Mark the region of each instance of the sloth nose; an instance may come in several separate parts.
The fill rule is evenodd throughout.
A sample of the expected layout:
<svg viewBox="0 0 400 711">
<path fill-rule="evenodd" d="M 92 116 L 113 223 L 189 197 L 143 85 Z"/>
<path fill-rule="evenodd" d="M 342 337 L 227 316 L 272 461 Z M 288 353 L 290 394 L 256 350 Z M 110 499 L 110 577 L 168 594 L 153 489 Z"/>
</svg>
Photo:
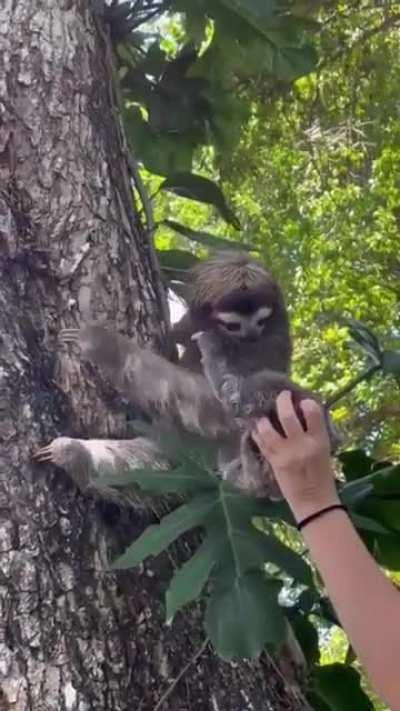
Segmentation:
<svg viewBox="0 0 400 711">
<path fill-rule="evenodd" d="M 247 341 L 252 342 L 254 342 L 258 340 L 259 336 L 259 334 L 257 330 L 255 329 L 248 329 L 244 337 Z"/>
</svg>

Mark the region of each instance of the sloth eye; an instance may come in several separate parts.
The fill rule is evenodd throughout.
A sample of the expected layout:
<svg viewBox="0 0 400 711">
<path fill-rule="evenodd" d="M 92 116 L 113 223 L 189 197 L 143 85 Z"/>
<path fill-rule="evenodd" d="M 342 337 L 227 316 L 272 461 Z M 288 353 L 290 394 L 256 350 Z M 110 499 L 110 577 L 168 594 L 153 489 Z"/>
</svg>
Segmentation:
<svg viewBox="0 0 400 711">
<path fill-rule="evenodd" d="M 263 318 L 258 320 L 257 322 L 257 326 L 260 327 L 264 327 L 268 324 L 269 318 L 270 317 L 265 317 Z"/>
<path fill-rule="evenodd" d="M 223 324 L 227 331 L 233 332 L 237 332 L 240 331 L 241 327 L 241 324 L 239 323 L 223 323 Z"/>
</svg>

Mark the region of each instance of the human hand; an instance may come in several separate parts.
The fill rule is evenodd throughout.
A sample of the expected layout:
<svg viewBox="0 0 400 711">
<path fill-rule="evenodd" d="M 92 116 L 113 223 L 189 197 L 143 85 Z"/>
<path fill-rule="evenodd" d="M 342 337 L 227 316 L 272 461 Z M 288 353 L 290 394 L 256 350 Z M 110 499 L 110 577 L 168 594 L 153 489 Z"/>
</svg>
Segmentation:
<svg viewBox="0 0 400 711">
<path fill-rule="evenodd" d="M 330 443 L 322 409 L 313 399 L 303 399 L 300 404 L 307 430 L 304 429 L 294 408 L 291 393 L 283 390 L 276 399 L 276 409 L 279 420 L 286 436 L 280 435 L 266 417 L 257 422 L 252 435 L 261 452 L 271 465 L 283 495 L 287 500 L 297 521 L 306 517 L 325 507 L 339 502 L 334 480 L 334 475 L 330 460 Z"/>
</svg>

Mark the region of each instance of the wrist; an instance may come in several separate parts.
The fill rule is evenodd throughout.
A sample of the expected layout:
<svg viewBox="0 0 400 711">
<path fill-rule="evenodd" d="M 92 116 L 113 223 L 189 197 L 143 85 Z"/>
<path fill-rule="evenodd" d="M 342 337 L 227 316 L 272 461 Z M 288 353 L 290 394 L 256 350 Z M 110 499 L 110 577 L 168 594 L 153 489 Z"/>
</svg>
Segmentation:
<svg viewBox="0 0 400 711">
<path fill-rule="evenodd" d="M 287 500 L 297 523 L 314 514 L 330 506 L 342 504 L 337 492 L 327 492 L 326 495 L 321 495 L 305 499 L 301 497 L 296 497 L 291 500 Z"/>
<path fill-rule="evenodd" d="M 306 517 L 297 523 L 297 528 L 299 531 L 303 531 L 303 529 L 324 516 L 328 514 L 338 510 L 343 511 L 347 514 L 347 509 L 345 505 L 341 504 L 334 504 L 325 507 Z"/>
</svg>

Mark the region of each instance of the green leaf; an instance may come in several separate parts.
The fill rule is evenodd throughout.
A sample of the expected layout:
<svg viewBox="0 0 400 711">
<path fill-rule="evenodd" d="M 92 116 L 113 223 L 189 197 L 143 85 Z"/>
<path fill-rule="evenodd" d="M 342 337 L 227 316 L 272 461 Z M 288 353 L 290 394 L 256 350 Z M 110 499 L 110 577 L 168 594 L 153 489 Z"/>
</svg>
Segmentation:
<svg viewBox="0 0 400 711">
<path fill-rule="evenodd" d="M 313 580 L 311 568 L 300 556 L 274 536 L 263 533 L 247 525 L 241 525 L 241 521 L 235 521 L 228 532 L 229 542 L 235 557 L 238 569 L 242 573 L 252 568 L 258 567 L 264 563 L 272 563 L 300 583 L 309 587 L 313 587 Z"/>
<path fill-rule="evenodd" d="M 137 469 L 133 469 L 118 475 L 103 476 L 99 482 L 101 486 L 127 487 L 135 484 L 139 485 L 142 490 L 148 493 L 161 494 L 171 493 L 184 494 L 189 494 L 218 488 L 219 481 L 217 477 L 208 469 L 201 470 L 187 465 L 183 465 L 167 470 L 160 470 L 149 468 Z"/>
<path fill-rule="evenodd" d="M 318 602 L 319 598 L 315 590 L 309 589 L 305 589 L 300 595 L 298 599 L 296 604 L 299 609 L 306 615 L 310 614 L 314 607 Z"/>
<path fill-rule="evenodd" d="M 362 478 L 370 474 L 375 461 L 375 460 L 368 456 L 363 450 L 358 449 L 356 450 L 350 450 L 339 454 L 338 457 L 342 465 L 343 474 L 347 482 Z"/>
<path fill-rule="evenodd" d="M 205 629 L 219 655 L 228 660 L 237 657 L 253 658 L 258 656 L 263 650 L 266 644 L 279 645 L 284 640 L 286 629 L 286 621 L 277 600 L 279 589 L 275 582 L 269 581 L 261 571 L 253 571 L 237 579 L 229 586 L 215 586 L 208 603 L 205 618 Z"/>
<path fill-rule="evenodd" d="M 274 53 L 272 64 L 272 73 L 282 80 L 291 81 L 308 74 L 314 70 L 317 64 L 318 56 L 314 47 L 310 46 L 302 47 L 288 47 L 277 49 Z"/>
<path fill-rule="evenodd" d="M 391 533 L 388 529 L 378 522 L 369 517 L 358 514 L 351 512 L 350 517 L 354 524 L 356 528 L 374 533 L 386 535 Z"/>
<path fill-rule="evenodd" d="M 320 597 L 315 613 L 331 624 L 338 626 L 341 626 L 337 616 L 332 604 L 328 597 Z"/>
<path fill-rule="evenodd" d="M 177 135 L 161 134 L 152 130 L 148 123 L 143 117 L 139 108 L 135 107 L 130 107 L 123 111 L 124 124 L 128 139 L 136 155 L 148 170 L 158 175 L 165 175 L 179 171 L 190 170 L 195 146 L 190 137 Z"/>
<path fill-rule="evenodd" d="M 208 20 L 203 8 L 194 3 L 186 3 L 181 0 L 175 0 L 174 5 L 176 11 L 185 14 L 184 21 L 184 27 L 188 38 L 194 42 L 196 46 L 200 46 L 205 38 L 205 36 Z"/>
<path fill-rule="evenodd" d="M 166 594 L 166 600 L 167 610 L 166 615 L 168 624 L 172 621 L 178 610 L 199 596 L 209 577 L 214 566 L 220 555 L 220 542 L 217 537 L 211 537 L 209 535 L 191 559 L 184 564 L 180 569 L 176 571 L 173 577 L 169 588 Z"/>
<path fill-rule="evenodd" d="M 307 699 L 310 703 L 313 711 L 330 711 L 331 707 L 327 705 L 319 695 L 314 692 L 309 692 L 307 695 Z"/>
<path fill-rule="evenodd" d="M 172 249 L 168 250 L 157 250 L 157 256 L 161 266 L 164 270 L 183 271 L 187 271 L 197 264 L 200 260 L 195 255 L 188 251 L 177 249 Z"/>
<path fill-rule="evenodd" d="M 193 241 L 214 249 L 230 249 L 251 250 L 255 249 L 255 245 L 248 245 L 240 243 L 201 231 L 192 230 L 192 229 L 184 225 L 182 225 L 172 220 L 164 220 L 163 223 L 176 232 Z"/>
<path fill-rule="evenodd" d="M 227 204 L 224 196 L 220 188 L 212 181 L 196 174 L 184 172 L 179 172 L 168 176 L 161 185 L 160 188 L 190 199 L 215 206 L 225 220 L 237 229 L 240 229 L 240 224 L 232 211 Z"/>
<path fill-rule="evenodd" d="M 178 434 L 171 432 L 159 433 L 158 440 L 164 453 L 170 458 L 184 466 L 190 467 L 193 473 L 197 472 L 202 475 L 217 471 L 217 459 L 218 455 L 216 442 L 212 441 L 206 441 L 198 435 L 183 433 Z M 222 479 L 218 479 L 219 486 Z"/>
<path fill-rule="evenodd" d="M 319 641 L 319 636 L 316 628 L 305 615 L 297 614 L 294 619 L 290 619 L 290 623 L 307 661 L 310 665 L 314 665 L 318 663 L 320 658 Z"/>
<path fill-rule="evenodd" d="M 168 460 L 180 465 L 188 465 L 192 470 L 202 474 L 209 472 L 215 472 L 217 468 L 218 447 L 214 441 L 208 441 L 199 435 L 171 431 L 168 427 L 166 431 L 161 429 L 159 424 L 149 424 L 139 420 L 131 420 L 129 424 L 134 433 L 140 435 L 147 437 L 156 442 Z M 217 480 L 221 483 L 220 479 Z"/>
<path fill-rule="evenodd" d="M 341 500 L 345 505 L 353 508 L 366 499 L 373 491 L 373 487 L 370 481 L 371 474 L 366 477 L 349 482 L 340 490 L 340 496 Z"/>
<path fill-rule="evenodd" d="M 161 48 L 158 39 L 149 46 L 144 59 L 138 64 L 137 69 L 145 74 L 149 74 L 156 77 L 161 75 L 166 65 L 166 54 Z M 142 40 L 141 46 L 146 45 L 146 42 Z"/>
<path fill-rule="evenodd" d="M 322 699 L 328 706 L 331 711 L 373 711 L 373 707 L 372 703 L 361 687 L 361 679 L 360 675 L 354 668 L 338 663 L 334 664 L 321 666 L 314 669 L 313 678 L 313 688 Z"/>
<path fill-rule="evenodd" d="M 293 523 L 293 519 L 287 504 L 281 501 L 275 502 L 265 499 L 255 498 L 244 494 L 227 481 L 221 481 L 219 489 L 219 499 L 220 507 L 218 510 L 218 516 L 222 517 L 228 532 L 232 532 L 232 522 L 241 524 L 258 516 L 265 517 L 272 519 L 279 519 Z"/>
<path fill-rule="evenodd" d="M 395 531 L 400 532 L 400 496 L 395 499 L 387 498 L 384 497 L 381 499 L 376 496 L 365 499 L 360 508 L 361 512 L 379 522 L 383 525 Z"/>
<path fill-rule="evenodd" d="M 155 556 L 164 550 L 178 537 L 190 529 L 202 524 L 206 516 L 210 514 L 215 506 L 215 496 L 211 493 L 198 495 L 190 501 L 163 518 L 160 524 L 150 526 L 111 566 L 112 569 L 127 569 L 137 565 L 150 555 Z"/>
<path fill-rule="evenodd" d="M 348 318 L 342 318 L 341 322 L 348 327 L 349 333 L 351 336 L 358 344 L 370 357 L 376 364 L 381 364 L 382 354 L 378 338 L 377 338 L 373 332 L 357 320 Z"/>
<path fill-rule="evenodd" d="M 287 518 L 287 506 L 246 496 L 228 483 L 217 478 L 212 471 L 215 461 L 215 447 L 210 451 L 198 437 L 188 437 L 185 444 L 178 436 L 161 434 L 157 441 L 165 439 L 172 452 L 178 453 L 177 465 L 168 472 L 147 469 L 130 472 L 128 476 L 151 492 L 157 493 L 174 492 L 195 494 L 193 499 L 165 517 L 160 524 L 151 526 L 112 565 L 112 569 L 125 569 L 137 565 L 147 557 L 158 555 L 179 536 L 194 527 L 203 526 L 206 530 L 206 539 L 195 555 L 174 576 L 167 594 L 167 612 L 169 621 L 181 607 L 197 597 L 212 575 L 213 594 L 209 604 L 207 625 L 218 652 L 228 657 L 241 655 L 252 656 L 259 654 L 265 644 L 279 641 L 284 633 L 285 621 L 277 599 L 280 582 L 268 580 L 261 569 L 265 563 L 272 563 L 304 585 L 313 586 L 311 570 L 301 557 L 270 534 L 264 534 L 254 527 L 253 519 L 257 517 Z M 230 635 L 223 641 L 225 630 L 214 629 L 215 617 L 221 605 L 232 617 Z M 149 434 L 153 427 L 141 424 L 138 429 L 141 434 Z M 249 621 L 249 603 L 254 617 Z M 260 625 L 255 632 L 256 615 Z M 127 484 L 127 476 L 123 475 L 123 483 Z"/>
<path fill-rule="evenodd" d="M 258 30 L 262 27 L 271 25 L 277 13 L 280 9 L 279 4 L 276 0 L 220 0 L 229 10 L 234 12 L 254 26 Z"/>
<path fill-rule="evenodd" d="M 374 471 L 370 474 L 360 479 L 357 479 L 346 484 L 340 491 L 341 500 L 348 506 L 354 507 L 367 499 L 371 494 L 380 495 L 398 495 L 400 498 L 400 465 L 390 465 L 390 466 L 380 469 Z"/>
<path fill-rule="evenodd" d="M 377 536 L 374 541 L 373 552 L 374 556 L 380 565 L 382 565 L 392 571 L 400 571 L 400 535 L 393 535 L 389 536 Z"/>
<path fill-rule="evenodd" d="M 385 373 L 394 375 L 396 376 L 400 376 L 400 351 L 384 351 L 382 355 L 382 368 Z"/>
<path fill-rule="evenodd" d="M 386 467 L 377 471 L 371 476 L 369 480 L 373 487 L 374 492 L 379 495 L 398 495 L 400 498 L 400 464 L 399 464 Z"/>
</svg>

